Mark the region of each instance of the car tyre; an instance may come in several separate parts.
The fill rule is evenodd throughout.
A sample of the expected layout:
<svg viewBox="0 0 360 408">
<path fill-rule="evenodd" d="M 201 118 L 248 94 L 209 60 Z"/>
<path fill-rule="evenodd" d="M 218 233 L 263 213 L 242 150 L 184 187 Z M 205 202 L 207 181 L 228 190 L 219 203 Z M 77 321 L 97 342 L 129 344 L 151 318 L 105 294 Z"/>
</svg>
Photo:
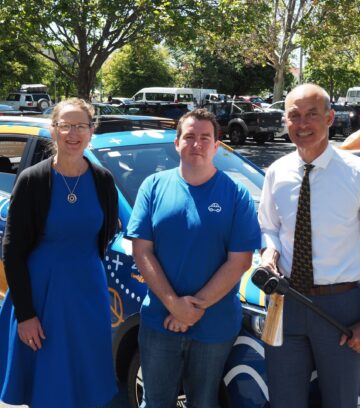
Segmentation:
<svg viewBox="0 0 360 408">
<path fill-rule="evenodd" d="M 245 133 L 242 127 L 238 125 L 235 125 L 230 128 L 229 135 L 230 140 L 233 145 L 241 145 L 245 143 L 246 137 Z"/>
<path fill-rule="evenodd" d="M 39 110 L 42 112 L 47 109 L 50 105 L 49 101 L 45 99 L 41 99 L 39 100 L 37 105 Z"/>
<path fill-rule="evenodd" d="M 283 137 L 285 141 L 285 142 L 290 143 L 291 143 L 291 140 L 288 134 L 284 134 Z"/>
<path fill-rule="evenodd" d="M 128 373 L 127 382 L 127 388 L 129 404 L 130 408 L 138 408 L 141 403 L 143 392 L 143 383 L 140 365 L 140 357 L 139 352 L 137 349 L 131 360 Z"/>
</svg>

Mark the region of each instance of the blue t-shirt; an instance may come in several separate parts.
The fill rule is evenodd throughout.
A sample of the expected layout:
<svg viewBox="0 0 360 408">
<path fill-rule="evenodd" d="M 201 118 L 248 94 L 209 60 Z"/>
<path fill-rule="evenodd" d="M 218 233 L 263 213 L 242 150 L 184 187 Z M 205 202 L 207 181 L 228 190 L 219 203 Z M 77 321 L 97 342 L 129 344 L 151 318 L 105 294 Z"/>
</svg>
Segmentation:
<svg viewBox="0 0 360 408">
<path fill-rule="evenodd" d="M 233 180 L 221 171 L 217 171 L 213 177 L 204 184 L 197 186 L 190 185 L 180 176 L 178 168 L 154 174 L 145 179 L 139 190 L 131 217 L 127 229 L 127 236 L 153 241 L 155 254 L 172 287 L 179 296 L 193 295 L 201 289 L 227 259 L 228 252 L 241 252 L 252 251 L 261 247 L 260 230 L 253 201 L 247 189 L 240 183 Z M 205 342 L 220 342 L 229 340 L 239 332 L 242 319 L 242 311 L 237 284 L 224 298 L 206 310 L 202 318 L 185 333 L 194 339 Z M 141 307 L 141 315 L 143 323 L 156 330 L 171 334 L 177 334 L 163 328 L 163 323 L 169 312 L 150 289 Z"/>
</svg>

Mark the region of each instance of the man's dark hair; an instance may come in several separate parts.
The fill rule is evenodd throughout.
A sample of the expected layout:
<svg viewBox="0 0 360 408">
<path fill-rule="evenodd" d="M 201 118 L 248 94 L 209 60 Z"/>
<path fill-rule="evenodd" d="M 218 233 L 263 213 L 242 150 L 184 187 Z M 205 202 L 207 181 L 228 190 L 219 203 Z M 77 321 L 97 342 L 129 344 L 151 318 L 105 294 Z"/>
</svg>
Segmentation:
<svg viewBox="0 0 360 408">
<path fill-rule="evenodd" d="M 214 114 L 210 112 L 203 108 L 198 108 L 200 109 L 195 109 L 184 114 L 179 120 L 177 127 L 177 132 L 176 136 L 178 140 L 179 139 L 181 135 L 182 131 L 182 126 L 184 122 L 187 118 L 193 118 L 200 121 L 202 120 L 205 121 L 209 121 L 213 125 L 214 131 L 214 137 L 215 141 L 217 141 L 219 137 L 219 127 L 218 123 Z"/>
</svg>

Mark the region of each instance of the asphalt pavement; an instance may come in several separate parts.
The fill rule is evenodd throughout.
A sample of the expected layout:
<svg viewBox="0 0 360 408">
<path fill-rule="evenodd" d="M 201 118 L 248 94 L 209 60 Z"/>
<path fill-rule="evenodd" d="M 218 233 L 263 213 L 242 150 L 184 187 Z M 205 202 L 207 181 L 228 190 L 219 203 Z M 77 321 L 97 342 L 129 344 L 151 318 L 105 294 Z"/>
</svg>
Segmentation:
<svg viewBox="0 0 360 408">
<path fill-rule="evenodd" d="M 274 141 L 268 142 L 262 145 L 257 144 L 251 140 L 247 140 L 245 144 L 241 146 L 232 146 L 235 150 L 253 162 L 264 171 L 269 167 L 271 163 L 283 156 L 294 151 L 296 147 L 293 143 L 286 142 L 282 139 L 274 139 Z M 340 145 L 343 141 L 345 137 L 337 135 L 329 142 L 336 146 Z"/>
</svg>

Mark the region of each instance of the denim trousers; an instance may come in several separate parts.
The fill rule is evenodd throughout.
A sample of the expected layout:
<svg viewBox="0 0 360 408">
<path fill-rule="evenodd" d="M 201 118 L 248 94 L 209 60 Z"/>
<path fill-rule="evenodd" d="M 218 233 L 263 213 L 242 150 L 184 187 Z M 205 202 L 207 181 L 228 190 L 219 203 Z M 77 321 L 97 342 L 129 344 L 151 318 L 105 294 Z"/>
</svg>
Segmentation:
<svg viewBox="0 0 360 408">
<path fill-rule="evenodd" d="M 236 338 L 220 343 L 205 343 L 194 340 L 185 335 L 168 335 L 141 324 L 139 334 L 140 359 L 144 384 L 144 395 L 141 408 L 175 408 L 178 395 L 182 387 L 186 395 L 188 408 L 219 408 L 218 396 L 219 386 L 223 375 L 224 365 Z"/>
</svg>

